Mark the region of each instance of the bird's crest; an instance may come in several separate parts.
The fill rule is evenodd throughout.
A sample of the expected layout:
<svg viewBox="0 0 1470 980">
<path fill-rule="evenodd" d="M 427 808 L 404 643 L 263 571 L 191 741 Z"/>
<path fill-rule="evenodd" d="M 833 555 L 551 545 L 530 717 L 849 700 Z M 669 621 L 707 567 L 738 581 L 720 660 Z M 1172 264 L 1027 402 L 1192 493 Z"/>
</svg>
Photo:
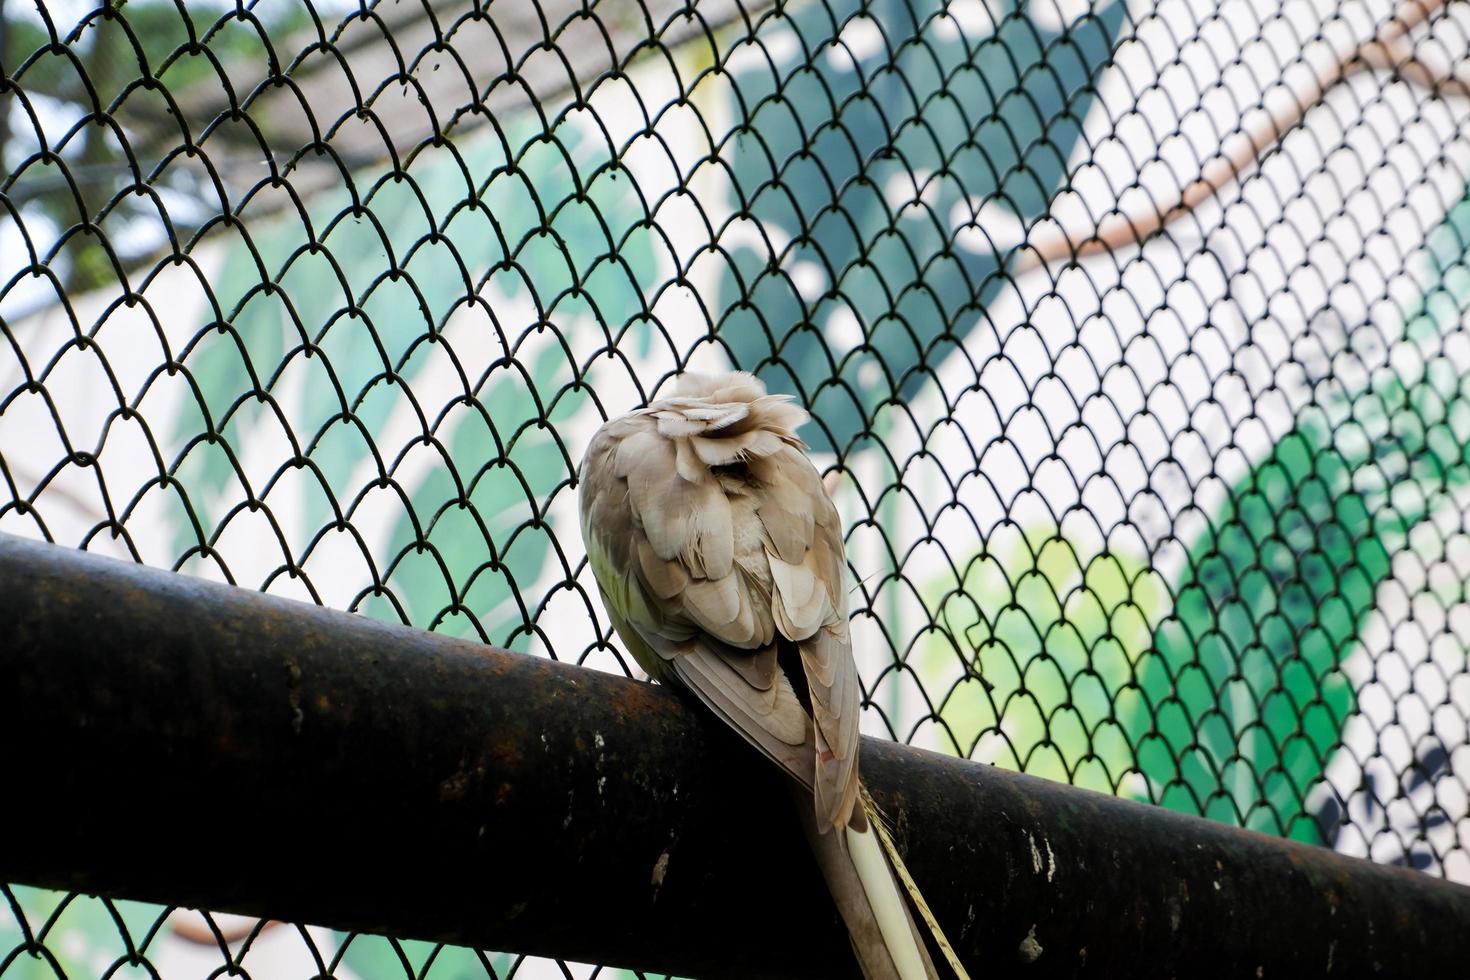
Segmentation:
<svg viewBox="0 0 1470 980">
<path fill-rule="evenodd" d="M 787 445 L 802 449 L 806 446 L 794 432 L 810 418 L 806 410 L 793 403 L 791 396 L 767 394 L 764 384 L 751 373 L 741 371 L 712 375 L 687 372 L 678 377 L 672 394 L 649 405 L 644 411 L 657 420 L 659 434 L 676 442 L 680 476 L 692 481 L 704 475 L 698 471 L 769 457 Z"/>
</svg>

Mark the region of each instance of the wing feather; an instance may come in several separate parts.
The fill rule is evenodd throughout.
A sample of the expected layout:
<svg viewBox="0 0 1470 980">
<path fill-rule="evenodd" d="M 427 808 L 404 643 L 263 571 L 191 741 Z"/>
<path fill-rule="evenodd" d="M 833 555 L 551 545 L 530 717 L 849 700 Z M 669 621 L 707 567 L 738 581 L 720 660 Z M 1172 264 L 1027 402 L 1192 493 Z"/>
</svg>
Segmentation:
<svg viewBox="0 0 1470 980">
<path fill-rule="evenodd" d="M 723 704 L 736 709 L 730 713 L 740 722 L 735 726 L 765 748 L 767 739 L 760 737 L 762 733 L 782 743 L 781 755 L 799 760 L 809 783 L 813 746 L 810 722 L 785 675 L 778 672 L 770 689 L 764 692 L 752 686 L 722 658 L 696 643 L 692 648 L 672 660 L 675 670 L 701 697 L 712 695 Z M 804 773 L 794 772 L 800 778 Z"/>
<path fill-rule="evenodd" d="M 806 413 L 781 396 L 767 396 L 753 377 L 737 375 L 727 379 L 691 380 L 690 390 L 609 424 L 594 439 L 583 466 L 582 515 L 590 562 L 624 643 L 652 676 L 680 683 L 757 748 L 813 792 L 818 827 L 866 826 L 861 808 L 856 806 L 860 691 L 847 627 L 841 523 L 814 467 L 791 432 Z M 783 637 L 799 650 L 800 678 L 786 676 L 776 654 Z M 805 688 L 809 709 L 796 689 Z"/>
<path fill-rule="evenodd" d="M 790 448 L 778 457 L 771 480 L 780 484 L 781 495 L 802 492 L 813 521 L 800 566 L 786 562 L 778 555 L 770 555 L 775 591 L 772 603 L 778 627 L 797 644 L 810 698 L 817 743 L 816 801 L 819 827 L 864 824 L 861 808 L 857 807 L 860 686 L 852 653 L 842 584 L 843 556 L 840 522 L 811 462 L 796 450 Z"/>
</svg>

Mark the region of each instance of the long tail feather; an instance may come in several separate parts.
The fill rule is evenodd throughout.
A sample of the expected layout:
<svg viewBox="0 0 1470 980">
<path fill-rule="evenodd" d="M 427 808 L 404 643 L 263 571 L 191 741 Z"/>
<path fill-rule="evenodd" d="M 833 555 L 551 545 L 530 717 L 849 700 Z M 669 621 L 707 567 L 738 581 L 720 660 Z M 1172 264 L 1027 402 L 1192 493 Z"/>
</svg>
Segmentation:
<svg viewBox="0 0 1470 980">
<path fill-rule="evenodd" d="M 796 790 L 803 828 L 835 904 L 847 928 L 852 947 L 866 980 L 938 980 L 938 975 L 910 909 L 871 820 L 867 829 L 818 832 L 810 794 L 803 790 Z"/>
<path fill-rule="evenodd" d="M 970 980 L 968 974 L 917 885 L 914 881 L 894 843 L 884 815 L 872 798 L 865 786 L 859 786 L 860 800 L 869 823 L 881 844 L 890 865 L 902 884 L 914 906 L 958 980 Z"/>
</svg>

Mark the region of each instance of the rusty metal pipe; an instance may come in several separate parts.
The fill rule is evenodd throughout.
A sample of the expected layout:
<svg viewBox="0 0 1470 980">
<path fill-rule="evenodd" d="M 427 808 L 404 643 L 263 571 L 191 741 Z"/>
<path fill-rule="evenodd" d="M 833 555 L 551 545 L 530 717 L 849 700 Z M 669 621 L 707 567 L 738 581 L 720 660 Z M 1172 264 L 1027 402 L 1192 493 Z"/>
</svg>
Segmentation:
<svg viewBox="0 0 1470 980">
<path fill-rule="evenodd" d="M 669 691 L 634 681 L 0 534 L 0 878 L 31 884 L 711 978 L 856 976 L 843 934 L 799 835 L 782 785 L 745 747 Z M 1223 977 L 1458 976 L 1470 961 L 1470 890 L 1427 876 L 870 738 L 863 746 L 863 769 L 936 912 L 977 977 Z"/>
</svg>

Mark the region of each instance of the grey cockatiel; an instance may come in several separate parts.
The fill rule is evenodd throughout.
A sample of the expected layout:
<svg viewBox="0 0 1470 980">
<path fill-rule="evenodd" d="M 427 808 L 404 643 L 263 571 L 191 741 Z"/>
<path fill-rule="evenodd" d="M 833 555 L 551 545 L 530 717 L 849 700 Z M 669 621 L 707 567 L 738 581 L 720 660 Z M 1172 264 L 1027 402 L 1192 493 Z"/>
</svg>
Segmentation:
<svg viewBox="0 0 1470 980">
<path fill-rule="evenodd" d="M 763 384 L 749 373 L 682 375 L 671 396 L 605 424 L 593 438 L 580 469 L 580 518 L 589 561 L 618 634 L 642 667 L 658 681 L 687 689 L 804 788 L 803 822 L 867 978 L 929 980 L 937 975 L 879 838 L 880 828 L 858 778 L 860 685 L 851 652 L 843 578 L 845 564 L 839 516 L 795 431 L 809 416 L 786 396 L 766 394 Z"/>
</svg>

